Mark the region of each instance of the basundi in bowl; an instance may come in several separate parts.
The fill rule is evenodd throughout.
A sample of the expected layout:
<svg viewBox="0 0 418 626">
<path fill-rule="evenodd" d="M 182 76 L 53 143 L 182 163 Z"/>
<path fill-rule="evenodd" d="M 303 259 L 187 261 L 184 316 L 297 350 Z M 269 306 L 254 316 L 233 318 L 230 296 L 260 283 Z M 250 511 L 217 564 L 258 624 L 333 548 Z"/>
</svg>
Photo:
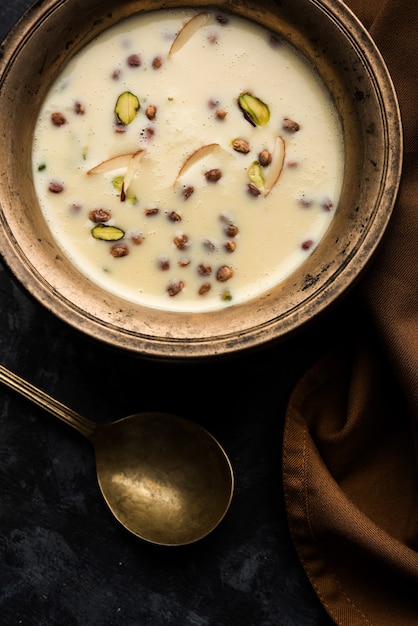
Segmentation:
<svg viewBox="0 0 418 626">
<path fill-rule="evenodd" d="M 19 285 L 57 317 L 91 338 L 140 356 L 168 359 L 223 357 L 286 339 L 319 317 L 354 285 L 370 262 L 388 224 L 399 184 L 402 160 L 402 132 L 397 98 L 387 69 L 371 37 L 344 4 L 328 0 L 296 0 L 280 2 L 191 2 L 134 0 L 47 0 L 33 6 L 2 43 L 0 58 L 0 114 L 3 120 L 0 167 L 0 254 Z M 106 52 L 99 51 L 104 39 Z"/>
<path fill-rule="evenodd" d="M 185 9 L 156 11 L 123 20 L 80 51 L 57 78 L 43 104 L 34 133 L 33 176 L 43 214 L 58 244 L 80 271 L 103 288 L 140 305 L 176 311 L 205 311 L 223 308 L 255 298 L 278 285 L 294 271 L 319 244 L 337 208 L 344 171 L 343 138 L 339 115 L 329 93 L 311 64 L 278 35 L 243 18 L 214 11 L 205 13 Z"/>
</svg>

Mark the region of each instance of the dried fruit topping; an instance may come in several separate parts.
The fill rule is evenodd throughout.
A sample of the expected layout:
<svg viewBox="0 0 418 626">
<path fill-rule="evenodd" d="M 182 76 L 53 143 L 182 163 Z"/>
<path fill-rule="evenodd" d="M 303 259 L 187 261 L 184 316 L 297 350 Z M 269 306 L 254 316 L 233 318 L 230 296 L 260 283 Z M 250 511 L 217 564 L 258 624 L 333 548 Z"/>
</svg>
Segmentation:
<svg viewBox="0 0 418 626">
<path fill-rule="evenodd" d="M 241 139 L 235 139 L 232 144 L 233 149 L 237 152 L 244 154 L 248 154 L 250 151 L 250 147 L 249 143 L 245 140 Z"/>
<path fill-rule="evenodd" d="M 130 124 L 135 118 L 138 111 L 140 107 L 140 103 L 138 97 L 129 91 L 126 91 L 118 96 L 114 111 L 116 115 L 119 122 L 126 126 Z"/>
<path fill-rule="evenodd" d="M 258 161 L 254 161 L 248 169 L 247 173 L 250 180 L 255 186 L 259 188 L 264 186 L 264 178 L 261 167 Z"/>
<path fill-rule="evenodd" d="M 77 101 L 74 104 L 74 112 L 78 115 L 84 115 L 85 111 L 85 107 L 84 106 L 81 102 Z"/>
<path fill-rule="evenodd" d="M 229 23 L 229 20 L 227 16 L 221 14 L 217 14 L 219 15 L 216 15 L 216 19 L 221 25 L 225 25 Z"/>
<path fill-rule="evenodd" d="M 130 55 L 129 55 L 126 61 L 127 61 L 127 65 L 130 67 L 139 67 L 142 65 L 142 61 L 140 55 L 138 54 L 132 54 Z"/>
<path fill-rule="evenodd" d="M 146 109 L 145 113 L 147 118 L 150 120 L 151 120 L 155 119 L 157 111 L 157 109 L 155 105 L 149 105 Z"/>
<path fill-rule="evenodd" d="M 216 168 L 206 171 L 204 175 L 207 181 L 213 183 L 219 181 L 222 176 L 222 173 L 220 169 Z"/>
<path fill-rule="evenodd" d="M 169 285 L 167 289 L 167 294 L 171 297 L 175 296 L 183 290 L 184 286 L 184 282 L 180 280 L 173 280 Z"/>
<path fill-rule="evenodd" d="M 298 131 L 299 131 L 300 127 L 299 124 L 295 121 L 289 118 L 284 118 L 284 119 L 282 123 L 282 128 L 286 131 L 290 133 L 294 133 Z"/>
<path fill-rule="evenodd" d="M 238 235 L 239 230 L 237 226 L 235 224 L 229 223 L 225 228 L 224 232 L 225 232 L 226 235 L 230 237 L 234 237 Z"/>
<path fill-rule="evenodd" d="M 153 137 L 155 133 L 155 128 L 149 126 L 141 130 L 140 134 L 146 141 L 150 141 Z"/>
<path fill-rule="evenodd" d="M 182 28 L 177 34 L 170 48 L 169 53 L 169 57 L 170 57 L 181 49 L 197 31 L 207 23 L 211 17 L 210 14 L 203 13 L 199 13 L 186 22 Z"/>
<path fill-rule="evenodd" d="M 60 193 L 64 190 L 64 186 L 60 183 L 54 182 L 50 182 L 49 186 L 48 187 L 49 191 L 56 194 Z"/>
<path fill-rule="evenodd" d="M 197 269 L 198 269 L 198 273 L 203 276 L 209 276 L 212 272 L 212 267 L 207 263 L 204 262 L 200 264 L 199 265 Z"/>
<path fill-rule="evenodd" d="M 230 240 L 229 240 L 224 243 L 224 246 L 223 246 L 226 252 L 230 253 L 234 252 L 236 248 L 236 244 L 234 241 Z"/>
<path fill-rule="evenodd" d="M 266 197 L 270 192 L 278 180 L 282 171 L 285 158 L 285 142 L 280 135 L 276 137 L 274 146 L 271 164 L 265 179 L 265 186 L 264 196 Z"/>
<path fill-rule="evenodd" d="M 91 221 L 95 223 L 101 223 L 109 221 L 111 217 L 111 213 L 107 210 L 102 208 L 97 208 L 90 211 L 88 216 Z"/>
<path fill-rule="evenodd" d="M 216 250 L 216 246 L 215 245 L 211 240 L 207 239 L 206 239 L 201 243 L 203 243 L 203 247 L 209 252 L 213 252 Z"/>
<path fill-rule="evenodd" d="M 325 209 L 326 211 L 330 211 L 333 207 L 333 201 L 329 198 L 325 198 L 321 203 L 321 207 Z"/>
<path fill-rule="evenodd" d="M 270 111 L 268 105 L 258 98 L 247 92 L 243 92 L 238 99 L 238 104 L 243 113 L 245 118 L 254 126 L 263 126 L 267 124 L 270 118 Z"/>
<path fill-rule="evenodd" d="M 93 238 L 105 241 L 117 241 L 123 238 L 126 235 L 122 229 L 115 226 L 109 225 L 102 223 L 98 223 L 91 231 Z"/>
<path fill-rule="evenodd" d="M 51 120 L 52 124 L 58 127 L 62 126 L 62 125 L 66 124 L 67 121 L 64 115 L 60 112 L 53 112 L 51 115 Z"/>
<path fill-rule="evenodd" d="M 202 284 L 199 289 L 198 292 L 199 295 L 204 295 L 209 292 L 211 288 L 211 284 L 208 282 L 206 282 Z"/>
<path fill-rule="evenodd" d="M 185 200 L 186 200 L 192 195 L 194 191 L 194 187 L 192 186 L 185 186 L 183 190 L 182 194 Z"/>
<path fill-rule="evenodd" d="M 182 218 L 180 214 L 175 211 L 171 211 L 168 215 L 168 219 L 173 222 L 177 222 L 181 221 Z"/>
<path fill-rule="evenodd" d="M 301 247 L 303 250 L 307 250 L 311 248 L 313 244 L 313 240 L 311 239 L 309 239 L 302 242 Z"/>
<path fill-rule="evenodd" d="M 158 259 L 159 268 L 164 271 L 166 271 L 170 269 L 170 262 L 168 258 L 169 257 L 163 256 Z"/>
<path fill-rule="evenodd" d="M 120 175 L 116 176 L 112 179 L 112 184 L 115 190 L 120 193 L 122 189 L 123 181 L 124 177 Z"/>
<path fill-rule="evenodd" d="M 269 166 L 272 160 L 272 156 L 270 152 L 266 149 L 265 149 L 260 152 L 258 156 L 258 160 L 261 166 L 264 167 Z"/>
<path fill-rule="evenodd" d="M 157 56 L 153 59 L 152 63 L 152 67 L 153 69 L 157 69 L 161 68 L 163 62 L 161 56 Z"/>
<path fill-rule="evenodd" d="M 132 234 L 130 238 L 132 243 L 135 245 L 140 245 L 142 244 L 144 239 L 142 235 L 138 234 Z"/>
<path fill-rule="evenodd" d="M 129 250 L 128 246 L 124 243 L 120 243 L 112 246 L 110 250 L 110 254 L 115 258 L 118 258 L 126 256 L 129 254 Z"/>
<path fill-rule="evenodd" d="M 177 180 L 181 176 L 191 167 L 201 159 L 210 154 L 214 152 L 219 147 L 219 143 L 213 143 L 211 144 L 207 144 L 195 150 L 192 154 L 188 156 L 186 160 L 181 167 L 177 175 L 176 180 L 174 184 L 176 184 Z"/>
<path fill-rule="evenodd" d="M 140 150 L 133 154 L 128 164 L 127 170 L 122 184 L 121 195 L 120 197 L 121 201 L 125 201 L 128 189 L 138 170 L 140 162 L 144 156 L 145 150 Z"/>
<path fill-rule="evenodd" d="M 159 208 L 155 207 L 153 208 L 148 208 L 144 209 L 144 215 L 148 217 L 157 215 L 159 212 Z"/>
<path fill-rule="evenodd" d="M 222 293 L 221 296 L 221 300 L 227 302 L 228 302 L 232 300 L 232 295 L 229 289 L 225 289 Z"/>
<path fill-rule="evenodd" d="M 187 248 L 189 244 L 189 240 L 187 235 L 183 234 L 176 236 L 173 241 L 173 242 L 177 249 L 183 250 Z"/>
<path fill-rule="evenodd" d="M 216 274 L 216 277 L 219 282 L 225 282 L 230 279 L 231 279 L 233 275 L 233 271 L 231 267 L 225 265 L 219 268 Z"/>
<path fill-rule="evenodd" d="M 261 193 L 260 189 L 255 185 L 252 183 L 248 183 L 247 187 L 248 193 L 252 196 L 256 197 L 260 195 Z"/>
<path fill-rule="evenodd" d="M 298 203 L 301 207 L 306 208 L 307 208 L 311 207 L 313 202 L 311 198 L 305 197 L 307 196 L 302 195 L 298 200 Z"/>
<path fill-rule="evenodd" d="M 131 159 L 135 153 L 127 153 L 118 155 L 105 160 L 89 170 L 86 174 L 96 174 L 109 172 L 118 169 L 123 168 L 128 166 Z"/>
</svg>

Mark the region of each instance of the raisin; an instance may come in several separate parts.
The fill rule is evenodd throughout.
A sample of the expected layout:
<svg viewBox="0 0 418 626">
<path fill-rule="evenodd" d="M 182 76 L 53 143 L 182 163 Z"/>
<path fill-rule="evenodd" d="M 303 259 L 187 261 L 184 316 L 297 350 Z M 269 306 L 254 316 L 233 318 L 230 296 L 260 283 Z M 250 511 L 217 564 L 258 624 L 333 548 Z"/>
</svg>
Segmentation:
<svg viewBox="0 0 418 626">
<path fill-rule="evenodd" d="M 111 255 L 115 258 L 118 258 L 126 256 L 129 254 L 129 250 L 127 245 L 123 243 L 117 243 L 112 246 L 110 250 Z"/>
<path fill-rule="evenodd" d="M 111 213 L 105 209 L 99 208 L 90 211 L 88 216 L 91 221 L 95 223 L 107 222 L 111 217 Z"/>
<path fill-rule="evenodd" d="M 60 112 L 53 112 L 51 115 L 51 120 L 53 124 L 54 125 L 58 127 L 62 126 L 62 125 L 66 124 L 67 121 L 64 115 Z"/>
</svg>

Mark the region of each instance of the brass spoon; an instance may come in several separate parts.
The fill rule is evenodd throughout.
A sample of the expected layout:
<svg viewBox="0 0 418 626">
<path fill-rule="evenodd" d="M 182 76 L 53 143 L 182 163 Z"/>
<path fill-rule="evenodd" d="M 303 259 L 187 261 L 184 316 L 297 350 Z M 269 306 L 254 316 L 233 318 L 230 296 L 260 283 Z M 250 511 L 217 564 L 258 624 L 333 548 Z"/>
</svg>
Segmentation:
<svg viewBox="0 0 418 626">
<path fill-rule="evenodd" d="M 108 424 L 98 424 L 86 419 L 0 365 L 0 381 L 75 429 L 92 442 L 95 452 L 98 481 L 104 498 L 113 514 L 122 525 L 136 536 L 153 543 L 170 546 L 188 544 L 203 538 L 217 526 L 228 510 L 232 497 L 234 482 L 232 467 L 223 448 L 206 430 L 194 423 L 179 417 L 158 413 L 144 413 L 130 416 Z"/>
</svg>

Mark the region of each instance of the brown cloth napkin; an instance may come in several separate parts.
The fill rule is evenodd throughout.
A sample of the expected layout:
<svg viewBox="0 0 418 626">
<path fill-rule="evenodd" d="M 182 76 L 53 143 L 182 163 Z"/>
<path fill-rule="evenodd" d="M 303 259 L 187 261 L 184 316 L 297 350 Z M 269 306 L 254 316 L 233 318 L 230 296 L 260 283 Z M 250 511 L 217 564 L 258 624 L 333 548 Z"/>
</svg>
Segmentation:
<svg viewBox="0 0 418 626">
<path fill-rule="evenodd" d="M 418 0 L 347 0 L 347 4 L 369 30 L 388 66 L 398 95 L 404 128 L 405 151 L 401 185 L 392 219 L 374 262 L 347 302 L 355 313 L 350 324 L 341 328 L 341 342 L 302 378 L 292 393 L 287 410 L 283 447 L 283 480 L 290 531 L 301 562 L 320 600 L 333 620 L 340 626 L 418 626 L 418 262 Z"/>
</svg>

